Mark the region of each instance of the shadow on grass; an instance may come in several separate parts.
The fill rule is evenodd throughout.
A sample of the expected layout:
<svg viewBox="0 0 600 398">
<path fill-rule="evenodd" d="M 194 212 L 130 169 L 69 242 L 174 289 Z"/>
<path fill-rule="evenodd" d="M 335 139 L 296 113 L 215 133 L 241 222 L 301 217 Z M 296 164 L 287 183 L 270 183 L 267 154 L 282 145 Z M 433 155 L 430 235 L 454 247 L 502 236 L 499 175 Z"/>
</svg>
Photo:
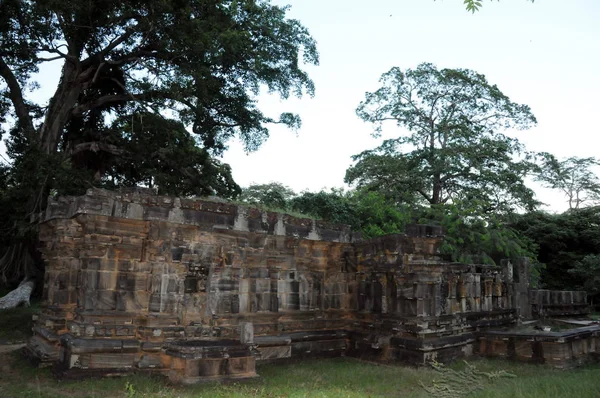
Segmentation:
<svg viewBox="0 0 600 398">
<path fill-rule="evenodd" d="M 0 310 L 0 342 L 13 341 L 24 341 L 31 337 L 33 324 L 32 316 L 40 312 L 40 302 L 37 300 L 31 300 L 31 307 L 19 307 L 11 309 Z"/>
</svg>

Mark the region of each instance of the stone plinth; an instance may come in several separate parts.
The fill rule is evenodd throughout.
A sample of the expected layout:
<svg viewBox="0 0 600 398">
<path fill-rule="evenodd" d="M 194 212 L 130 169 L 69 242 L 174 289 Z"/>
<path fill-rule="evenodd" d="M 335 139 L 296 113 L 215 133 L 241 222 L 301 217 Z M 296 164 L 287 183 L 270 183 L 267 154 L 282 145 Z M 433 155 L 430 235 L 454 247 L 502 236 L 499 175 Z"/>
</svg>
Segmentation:
<svg viewBox="0 0 600 398">
<path fill-rule="evenodd" d="M 154 371 L 184 382 L 252 375 L 254 360 L 263 361 L 345 355 L 420 364 L 432 359 L 447 359 L 471 355 L 475 332 L 488 328 L 509 325 L 516 321 L 518 307 L 527 304 L 526 282 L 514 283 L 512 268 L 445 263 L 438 253 L 441 241 L 439 228 L 411 226 L 406 233 L 358 241 L 348 227 L 225 203 L 159 196 L 147 192 L 90 190 L 85 196 L 52 199 L 40 225 L 41 250 L 46 262 L 43 307 L 28 347 L 29 354 L 43 364 L 59 363 L 62 374 L 115 373 L 138 369 Z M 221 356 L 208 365 L 198 358 L 182 358 L 189 348 L 181 342 L 194 341 L 195 356 L 204 354 L 215 340 L 241 342 L 236 351 L 248 348 L 254 357 L 232 361 L 225 357 L 234 343 L 217 346 Z"/>
<path fill-rule="evenodd" d="M 169 379 L 174 383 L 190 384 L 218 380 L 236 380 L 254 378 L 258 377 L 255 370 L 255 358 L 250 348 L 236 340 L 218 339 L 220 340 L 187 340 L 172 342 L 166 347 L 166 355 L 172 357 L 168 374 Z"/>
<path fill-rule="evenodd" d="M 477 351 L 480 355 L 490 357 L 498 357 L 515 360 L 538 363 L 545 363 L 560 368 L 567 368 L 597 359 L 600 355 L 600 325 L 589 325 L 562 331 L 530 331 L 510 330 L 488 331 L 481 333 L 477 347 Z"/>
<path fill-rule="evenodd" d="M 547 290 L 529 290 L 529 299 L 531 306 L 533 315 L 537 317 L 578 316 L 583 316 L 590 313 L 590 306 L 587 300 L 587 294 L 583 291 L 569 291 Z"/>
</svg>

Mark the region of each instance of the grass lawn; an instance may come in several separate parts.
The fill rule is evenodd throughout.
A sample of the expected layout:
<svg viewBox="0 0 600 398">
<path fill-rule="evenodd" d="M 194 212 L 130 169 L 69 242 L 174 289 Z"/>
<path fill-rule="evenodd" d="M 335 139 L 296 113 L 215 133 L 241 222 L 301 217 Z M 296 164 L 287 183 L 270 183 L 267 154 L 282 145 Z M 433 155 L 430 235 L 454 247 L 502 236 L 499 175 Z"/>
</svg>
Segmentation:
<svg viewBox="0 0 600 398">
<path fill-rule="evenodd" d="M 30 367 L 17 353 L 0 354 L 0 397 L 13 398 L 21 397 L 44 398 L 69 397 L 147 397 L 151 398 L 234 397 L 444 397 L 442 394 L 431 395 L 420 385 L 432 386 L 434 380 L 439 380 L 441 374 L 431 369 L 389 366 L 380 366 L 345 358 L 308 361 L 283 365 L 275 364 L 259 366 L 258 371 L 262 379 L 245 383 L 223 384 L 209 384 L 193 386 L 171 386 L 164 379 L 139 375 L 117 378 L 62 382 L 54 379 L 48 369 L 37 369 Z M 475 360 L 468 362 L 481 371 L 489 372 L 502 369 L 512 373 L 517 377 L 482 381 L 483 389 L 472 393 L 468 397 L 600 397 L 600 365 L 596 365 L 564 371 L 542 366 L 487 360 Z M 451 369 L 460 371 L 464 364 L 454 364 Z M 462 393 L 455 396 L 466 396 Z"/>
<path fill-rule="evenodd" d="M 31 331 L 33 324 L 32 316 L 40 311 L 39 302 L 33 301 L 31 306 L 5 310 L 0 310 L 0 342 L 13 341 L 23 341 L 27 339 L 31 336 Z"/>
</svg>

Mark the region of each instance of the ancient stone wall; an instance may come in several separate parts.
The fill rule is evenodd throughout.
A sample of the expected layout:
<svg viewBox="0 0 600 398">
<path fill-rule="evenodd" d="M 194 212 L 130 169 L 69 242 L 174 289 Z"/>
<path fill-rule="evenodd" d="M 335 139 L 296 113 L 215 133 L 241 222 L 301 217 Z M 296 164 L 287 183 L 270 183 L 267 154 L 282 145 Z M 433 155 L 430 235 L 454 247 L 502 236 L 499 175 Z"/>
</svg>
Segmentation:
<svg viewBox="0 0 600 398">
<path fill-rule="evenodd" d="M 44 306 L 28 348 L 30 355 L 45 363 L 59 362 L 64 370 L 71 374 L 120 369 L 151 369 L 172 375 L 174 380 L 193 381 L 217 369 L 226 369 L 230 378 L 254 374 L 253 361 L 333 355 L 347 355 L 417 363 L 436 358 L 442 360 L 470 354 L 478 329 L 512 324 L 516 319 L 519 297 L 510 263 L 497 267 L 445 263 L 438 255 L 441 231 L 433 227 L 411 226 L 405 235 L 393 235 L 365 241 L 356 238 L 347 227 L 225 203 L 158 196 L 149 192 L 89 190 L 85 196 L 61 198 L 50 202 L 40 228 L 41 249 L 47 263 L 44 287 Z M 253 338 L 246 342 L 253 354 L 236 347 L 240 359 L 234 367 L 229 360 L 230 341 L 240 340 L 244 325 L 251 325 Z M 181 341 L 228 341 L 224 346 L 188 346 Z M 204 351 L 218 356 L 212 366 L 198 364 Z M 186 355 L 194 357 L 193 364 L 184 361 Z"/>
<path fill-rule="evenodd" d="M 563 291 L 553 290 L 531 289 L 529 292 L 529 300 L 532 310 L 532 314 L 537 318 L 563 316 L 579 316 L 588 314 L 591 310 L 587 298 L 587 293 L 584 291 Z"/>
</svg>

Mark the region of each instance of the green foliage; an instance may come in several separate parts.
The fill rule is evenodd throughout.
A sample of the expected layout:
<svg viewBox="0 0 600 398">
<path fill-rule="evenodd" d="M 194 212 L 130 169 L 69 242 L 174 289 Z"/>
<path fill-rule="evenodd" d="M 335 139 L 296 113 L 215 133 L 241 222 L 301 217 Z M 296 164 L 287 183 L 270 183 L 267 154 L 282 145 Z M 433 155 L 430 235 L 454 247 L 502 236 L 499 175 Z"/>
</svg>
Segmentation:
<svg viewBox="0 0 600 398">
<path fill-rule="evenodd" d="M 386 200 L 384 196 L 376 192 L 358 190 L 352 192 L 351 201 L 354 207 L 355 217 L 350 225 L 356 230 L 361 232 L 364 238 L 369 238 L 389 234 L 403 233 L 407 224 L 411 221 L 411 215 L 407 208 L 401 208 Z"/>
<path fill-rule="evenodd" d="M 471 12 L 474 13 L 479 10 L 482 6 L 482 1 L 480 0 L 463 0 L 466 10 Z M 533 0 L 529 0 L 533 3 L 535 1 Z"/>
<path fill-rule="evenodd" d="M 585 275 L 578 271 L 569 272 L 576 266 L 582 271 L 593 264 L 594 255 L 600 254 L 600 207 L 590 207 L 557 214 L 552 214 L 541 212 L 533 212 L 514 216 L 510 227 L 517 231 L 528 240 L 535 243 L 539 248 L 537 257 L 540 262 L 547 265 L 541 273 L 541 280 L 545 288 L 556 289 L 577 289 L 585 286 Z M 584 263 L 582 263 L 587 256 L 592 256 Z"/>
<path fill-rule="evenodd" d="M 423 63 L 413 70 L 402 71 L 395 67 L 380 77 L 381 87 L 376 92 L 368 93 L 357 109 L 358 117 L 375 125 L 374 135 L 378 137 L 385 122 L 392 122 L 409 133 L 396 138 L 387 140 L 379 147 L 354 156 L 355 164 L 347 170 L 345 181 L 380 193 L 399 203 L 426 203 L 432 205 L 450 203 L 461 200 L 476 201 L 486 204 L 481 208 L 486 212 L 510 212 L 518 208 L 532 209 L 537 205 L 533 191 L 524 185 L 524 177 L 537 167 L 532 157 L 517 140 L 501 134 L 499 130 L 507 128 L 526 129 L 537 122 L 528 106 L 514 103 L 494 85 L 489 84 L 484 76 L 468 69 L 437 69 L 433 64 Z"/>
<path fill-rule="evenodd" d="M 278 182 L 273 182 L 266 184 L 253 184 L 243 189 L 239 199 L 242 202 L 254 205 L 259 205 L 274 209 L 287 210 L 290 208 L 290 201 L 296 194 L 292 189 Z"/>
<path fill-rule="evenodd" d="M 345 192 L 339 189 L 331 189 L 330 191 L 310 192 L 304 192 L 289 201 L 291 209 L 331 222 L 350 225 L 353 231 L 361 232 L 363 238 L 368 238 L 387 234 L 402 233 L 410 218 L 410 213 L 399 208 L 392 203 L 386 200 L 384 196 L 378 193 L 359 190 Z"/>
<path fill-rule="evenodd" d="M 535 265 L 537 249 L 535 244 L 510 226 L 506 216 L 491 214 L 482 215 L 481 208 L 477 202 L 462 202 L 423 208 L 417 213 L 419 223 L 439 225 L 443 227 L 445 234 L 441 249 L 441 253 L 448 256 L 450 260 L 470 264 L 481 264 L 498 265 L 502 259 L 516 259 L 522 257 L 529 257 Z M 533 267 L 533 281 L 537 279 L 538 266 Z"/>
<path fill-rule="evenodd" d="M 578 209 L 585 202 L 592 204 L 597 204 L 600 199 L 600 180 L 596 174 L 590 168 L 600 166 L 600 162 L 596 159 L 592 157 L 586 158 L 570 157 L 561 161 L 552 155 L 547 153 L 543 153 L 543 164 L 540 171 L 536 177 L 537 181 L 542 182 L 546 187 L 558 190 L 562 192 L 568 200 L 569 209 Z"/>
<path fill-rule="evenodd" d="M 297 196 L 289 187 L 277 182 L 273 182 L 266 184 L 253 184 L 243 190 L 239 199 L 242 203 L 246 203 L 280 211 L 284 211 L 298 214 L 335 223 L 350 225 L 353 231 L 361 232 L 364 238 L 403 232 L 406 224 L 410 221 L 410 212 L 406 209 L 400 209 L 379 193 L 360 190 L 345 192 L 341 189 L 322 190 L 318 192 L 305 191 Z"/>
<path fill-rule="evenodd" d="M 464 0 L 464 3 L 467 10 L 472 12 L 473 13 L 478 10 L 482 6 L 482 2 L 477 0 Z"/>
<path fill-rule="evenodd" d="M 135 398 L 136 396 L 136 391 L 134 385 L 128 381 L 125 384 L 125 394 L 127 398 Z"/>
<path fill-rule="evenodd" d="M 223 164 L 211 156 L 206 149 L 198 146 L 194 138 L 180 122 L 168 120 L 151 113 L 137 113 L 131 116 L 124 116 L 114 121 L 112 126 L 114 145 L 120 149 L 120 153 L 109 161 L 102 162 L 109 167 L 104 173 L 104 184 L 109 187 L 145 185 L 158 188 L 160 194 L 187 196 L 202 196 L 217 195 L 224 198 L 236 197 L 242 189 L 234 182 L 229 165 Z M 90 161 L 90 156 L 86 154 L 86 161 Z"/>
<path fill-rule="evenodd" d="M 573 268 L 568 271 L 580 278 L 583 282 L 581 288 L 587 292 L 592 301 L 600 294 L 600 254 L 593 254 L 589 255 L 586 255 L 582 260 L 575 262 Z"/>
<path fill-rule="evenodd" d="M 352 221 L 355 217 L 355 212 L 348 194 L 344 193 L 343 190 L 333 188 L 329 191 L 322 190 L 316 193 L 305 191 L 290 200 L 290 205 L 291 209 L 302 213 L 311 215 L 317 218 L 336 223 L 352 225 Z"/>
</svg>

